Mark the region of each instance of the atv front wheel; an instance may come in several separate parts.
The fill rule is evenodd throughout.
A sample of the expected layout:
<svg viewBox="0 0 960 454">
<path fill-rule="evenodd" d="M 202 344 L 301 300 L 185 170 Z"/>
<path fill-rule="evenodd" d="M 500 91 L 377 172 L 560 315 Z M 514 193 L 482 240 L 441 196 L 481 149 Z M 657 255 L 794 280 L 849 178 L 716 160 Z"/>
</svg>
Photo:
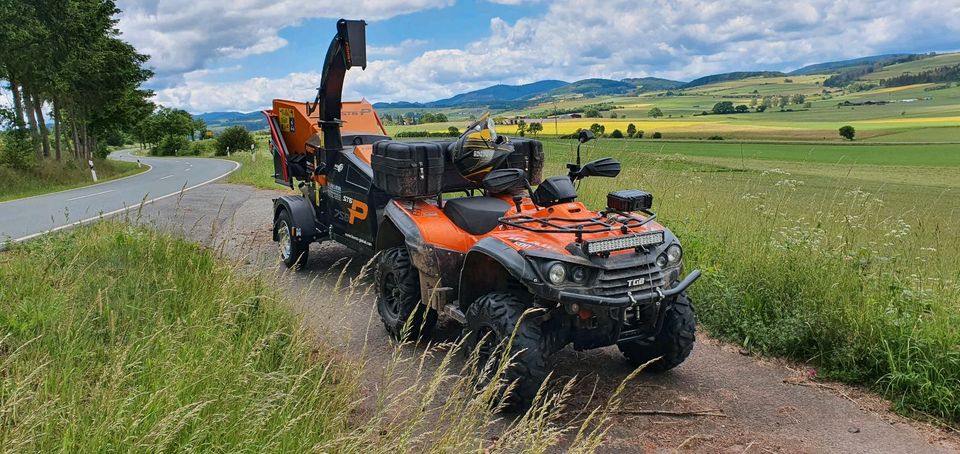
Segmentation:
<svg viewBox="0 0 960 454">
<path fill-rule="evenodd" d="M 545 346 L 540 322 L 535 314 L 529 314 L 521 319 L 528 305 L 515 296 L 508 293 L 494 292 L 481 297 L 469 307 L 466 314 L 466 324 L 464 328 L 466 339 L 466 353 L 470 356 L 476 349 L 478 357 L 478 368 L 488 376 L 481 376 L 481 385 L 485 384 L 497 369 L 502 359 L 513 357 L 512 362 L 505 370 L 503 378 L 507 384 L 518 382 L 506 400 L 508 410 L 521 410 L 529 407 L 548 373 L 548 354 Z M 516 334 L 513 339 L 509 353 L 504 353 L 503 349 L 516 329 Z"/>
<path fill-rule="evenodd" d="M 291 231 L 292 223 L 290 213 L 286 210 L 282 210 L 275 222 L 274 228 L 274 232 L 278 242 L 280 257 L 286 267 L 291 268 L 295 267 L 298 268 L 302 267 L 307 261 L 309 252 L 309 244 L 294 238 Z"/>
<path fill-rule="evenodd" d="M 692 350 L 695 340 L 696 317 L 691 303 L 685 294 L 681 294 L 666 311 L 662 328 L 651 344 L 638 341 L 628 341 L 617 344 L 620 350 L 631 364 L 638 367 L 657 357 L 661 359 L 648 365 L 645 370 L 650 372 L 661 373 L 676 367 L 686 359 Z"/>
<path fill-rule="evenodd" d="M 420 284 L 418 272 L 411 263 L 407 249 L 403 247 L 386 249 L 381 253 L 376 272 L 377 308 L 386 329 L 393 338 L 399 340 L 414 340 L 429 333 L 437 322 L 437 312 L 421 303 Z"/>
</svg>

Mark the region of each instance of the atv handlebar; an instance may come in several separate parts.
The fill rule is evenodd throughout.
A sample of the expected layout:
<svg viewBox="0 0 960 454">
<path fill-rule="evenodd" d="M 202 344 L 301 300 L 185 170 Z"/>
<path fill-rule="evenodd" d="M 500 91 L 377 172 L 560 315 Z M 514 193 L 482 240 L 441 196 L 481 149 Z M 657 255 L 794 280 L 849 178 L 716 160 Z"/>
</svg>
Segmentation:
<svg viewBox="0 0 960 454">
<path fill-rule="evenodd" d="M 613 298 L 584 294 L 563 291 L 559 292 L 559 301 L 562 303 L 569 303 L 588 304 L 601 306 L 618 308 L 629 307 L 639 304 L 661 301 L 661 300 L 675 296 L 683 292 L 701 276 L 700 270 L 694 270 L 676 286 L 667 290 L 660 290 L 650 291 L 634 295 L 629 293 L 627 297 Z"/>
</svg>

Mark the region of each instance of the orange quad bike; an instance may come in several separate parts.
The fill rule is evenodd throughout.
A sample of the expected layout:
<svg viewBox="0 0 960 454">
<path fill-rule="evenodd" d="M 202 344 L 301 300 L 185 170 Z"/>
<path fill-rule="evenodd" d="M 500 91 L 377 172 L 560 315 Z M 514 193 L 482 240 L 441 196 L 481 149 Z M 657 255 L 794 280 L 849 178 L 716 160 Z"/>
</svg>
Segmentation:
<svg viewBox="0 0 960 454">
<path fill-rule="evenodd" d="M 280 257 L 290 267 L 307 266 L 310 243 L 333 240 L 376 260 L 377 309 L 387 330 L 394 338 L 408 340 L 428 335 L 441 313 L 463 324 L 466 347 L 483 361 L 498 361 L 497 349 L 516 332 L 510 348 L 515 360 L 506 368 L 505 379 L 518 382 L 507 402 L 519 409 L 530 404 L 549 371 L 549 356 L 568 345 L 580 350 L 616 345 L 630 363 L 640 365 L 657 358 L 646 370 L 660 372 L 679 366 L 691 352 L 695 338 L 695 311 L 685 291 L 701 275 L 697 269 L 684 276 L 683 250 L 677 237 L 651 213 L 652 195 L 635 189 L 608 193 L 606 208 L 596 212 L 578 201 L 575 183 L 585 178 L 618 176 L 621 164 L 610 157 L 580 165 L 580 146 L 594 137 L 589 131 L 580 132 L 576 164 L 567 164 L 568 174 L 541 179 L 545 153 L 539 141 L 496 135 L 494 123 L 485 118 L 471 126 L 460 140 L 404 142 L 391 140 L 369 102 L 341 102 L 345 72 L 354 66 L 366 67 L 364 21 L 340 20 L 325 61 L 321 85 L 314 103 L 275 100 L 272 110 L 264 111 L 271 130 L 276 182 L 299 190 L 299 194 L 274 199 L 274 240 L 279 243 Z"/>
</svg>

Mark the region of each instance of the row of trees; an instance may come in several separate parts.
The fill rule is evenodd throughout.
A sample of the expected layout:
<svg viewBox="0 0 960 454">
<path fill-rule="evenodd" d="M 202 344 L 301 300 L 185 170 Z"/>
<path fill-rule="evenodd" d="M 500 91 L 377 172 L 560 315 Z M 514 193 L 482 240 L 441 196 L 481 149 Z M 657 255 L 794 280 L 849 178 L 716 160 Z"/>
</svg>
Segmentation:
<svg viewBox="0 0 960 454">
<path fill-rule="evenodd" d="M 641 139 L 645 136 L 645 131 L 639 130 L 633 123 L 629 123 L 626 129 L 626 133 L 618 129 L 614 129 L 609 136 L 611 138 L 632 138 Z M 598 137 L 602 137 L 606 136 L 606 126 L 595 122 L 589 129 Z M 662 134 L 660 132 L 656 132 L 650 137 L 657 139 L 662 138 Z"/>
<path fill-rule="evenodd" d="M 881 81 L 882 85 L 886 87 L 894 87 L 925 83 L 931 83 L 950 82 L 960 80 L 960 65 L 943 66 L 920 72 L 915 74 L 907 72 L 900 75 Z"/>
<path fill-rule="evenodd" d="M 751 98 L 750 105 L 752 107 L 760 107 L 764 110 L 769 108 L 776 107 L 783 109 L 791 104 L 800 105 L 806 104 L 806 95 L 798 93 L 799 94 L 787 95 L 776 95 Z"/>
<path fill-rule="evenodd" d="M 6 121 L 12 129 L 11 138 L 33 152 L 34 159 L 61 159 L 66 151 L 78 159 L 89 159 L 96 152 L 104 149 L 107 138 L 117 136 L 118 131 L 131 131 L 141 118 L 148 116 L 155 108 L 150 101 L 151 92 L 140 87 L 153 73 L 144 67 L 148 57 L 120 39 L 115 17 L 119 12 L 113 0 L 0 0 L 0 75 L 13 99 L 13 107 L 5 113 Z M 26 163 L 31 156 L 17 156 Z M 52 128 L 47 125 L 52 118 Z"/>
<path fill-rule="evenodd" d="M 449 121 L 447 116 L 443 113 L 423 112 L 406 112 L 408 113 L 392 115 L 388 113 L 386 113 L 380 116 L 381 120 L 387 124 L 407 124 L 411 125 L 431 123 L 440 123 Z"/>
<path fill-rule="evenodd" d="M 161 144 L 165 139 L 169 140 L 174 137 L 185 139 L 189 137 L 191 141 L 202 138 L 207 129 L 205 121 L 201 119 L 194 119 L 191 114 L 183 110 L 160 107 L 153 112 L 140 119 L 134 126 L 130 132 L 143 148 L 155 147 Z"/>
</svg>

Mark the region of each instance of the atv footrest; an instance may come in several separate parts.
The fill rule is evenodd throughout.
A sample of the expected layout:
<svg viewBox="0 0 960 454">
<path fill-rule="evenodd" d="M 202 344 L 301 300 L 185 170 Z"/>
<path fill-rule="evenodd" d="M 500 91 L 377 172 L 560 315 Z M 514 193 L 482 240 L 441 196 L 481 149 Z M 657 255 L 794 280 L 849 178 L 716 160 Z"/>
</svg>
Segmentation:
<svg viewBox="0 0 960 454">
<path fill-rule="evenodd" d="M 445 305 L 443 309 L 443 313 L 453 319 L 462 324 L 466 324 L 466 320 L 465 315 L 460 309 L 456 303 L 450 303 Z"/>
</svg>

